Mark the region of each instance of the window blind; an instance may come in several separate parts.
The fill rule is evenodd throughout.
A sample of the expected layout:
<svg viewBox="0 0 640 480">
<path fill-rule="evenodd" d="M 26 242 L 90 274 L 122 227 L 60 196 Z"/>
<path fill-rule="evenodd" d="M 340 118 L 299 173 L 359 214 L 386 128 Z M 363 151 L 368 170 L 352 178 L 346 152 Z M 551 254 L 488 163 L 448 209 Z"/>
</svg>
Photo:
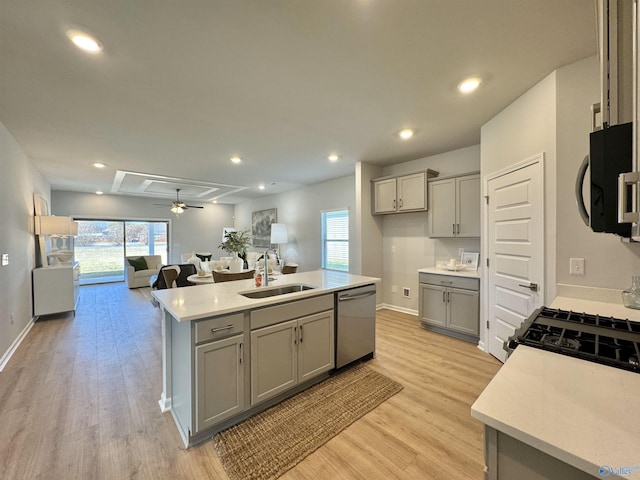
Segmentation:
<svg viewBox="0 0 640 480">
<path fill-rule="evenodd" d="M 349 221 L 348 210 L 337 210 L 322 213 L 323 255 L 322 254 L 323 263 L 323 268 L 336 270 L 349 271 Z"/>
</svg>

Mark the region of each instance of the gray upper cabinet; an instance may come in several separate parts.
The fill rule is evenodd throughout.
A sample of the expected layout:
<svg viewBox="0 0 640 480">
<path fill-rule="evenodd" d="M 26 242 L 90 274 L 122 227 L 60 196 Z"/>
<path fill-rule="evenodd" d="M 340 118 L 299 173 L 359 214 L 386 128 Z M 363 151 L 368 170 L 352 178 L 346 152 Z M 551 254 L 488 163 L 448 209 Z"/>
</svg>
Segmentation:
<svg viewBox="0 0 640 480">
<path fill-rule="evenodd" d="M 481 194 L 479 173 L 461 176 L 429 181 L 429 202 L 430 208 L 429 229 L 431 237 L 480 237 L 480 200 Z"/>
<path fill-rule="evenodd" d="M 395 177 L 387 177 L 376 179 L 372 181 L 373 194 L 373 214 L 383 214 L 425 211 L 428 209 L 427 185 L 427 179 L 434 176 L 437 176 L 437 172 L 429 170 L 409 174 Z"/>
</svg>

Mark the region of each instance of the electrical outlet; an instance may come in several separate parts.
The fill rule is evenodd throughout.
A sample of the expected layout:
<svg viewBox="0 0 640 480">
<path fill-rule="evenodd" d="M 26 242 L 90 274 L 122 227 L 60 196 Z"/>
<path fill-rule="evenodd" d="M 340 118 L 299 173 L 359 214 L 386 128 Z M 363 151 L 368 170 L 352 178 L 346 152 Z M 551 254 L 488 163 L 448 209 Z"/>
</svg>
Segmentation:
<svg viewBox="0 0 640 480">
<path fill-rule="evenodd" d="M 585 273 L 585 262 L 584 258 L 570 258 L 570 274 L 573 275 L 584 275 Z"/>
<path fill-rule="evenodd" d="M 410 298 L 410 288 L 404 287 L 403 288 L 403 297 L 408 298 Z"/>
<path fill-rule="evenodd" d="M 392 285 L 391 288 L 391 292 L 394 293 L 398 293 L 398 289 L 397 285 Z"/>
<path fill-rule="evenodd" d="M 2 254 L 2 257 L 1 262 L 2 266 L 5 266 L 9 264 L 9 254 Z"/>
<path fill-rule="evenodd" d="M 391 248 L 391 253 L 396 253 L 396 249 L 395 245 L 392 245 Z"/>
</svg>

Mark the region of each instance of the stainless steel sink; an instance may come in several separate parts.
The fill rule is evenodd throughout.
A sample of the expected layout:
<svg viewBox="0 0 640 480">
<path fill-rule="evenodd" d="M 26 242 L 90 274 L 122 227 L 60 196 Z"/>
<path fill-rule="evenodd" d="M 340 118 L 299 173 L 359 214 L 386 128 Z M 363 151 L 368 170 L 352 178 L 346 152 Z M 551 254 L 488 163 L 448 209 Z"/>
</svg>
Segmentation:
<svg viewBox="0 0 640 480">
<path fill-rule="evenodd" d="M 255 299 L 264 298 L 298 292 L 304 291 L 317 288 L 312 286 L 304 284 L 289 284 L 276 287 L 271 287 L 242 292 L 238 292 L 239 294 L 248 298 Z"/>
</svg>

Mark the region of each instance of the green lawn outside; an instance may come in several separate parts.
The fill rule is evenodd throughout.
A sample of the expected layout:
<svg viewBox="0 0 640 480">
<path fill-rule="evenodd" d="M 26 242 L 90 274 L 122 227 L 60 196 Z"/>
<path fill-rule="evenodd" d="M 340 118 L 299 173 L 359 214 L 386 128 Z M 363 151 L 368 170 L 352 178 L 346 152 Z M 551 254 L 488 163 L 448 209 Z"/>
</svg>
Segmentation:
<svg viewBox="0 0 640 480">
<path fill-rule="evenodd" d="M 118 276 L 122 277 L 124 274 L 124 250 L 123 246 L 106 245 L 95 245 L 93 246 L 75 246 L 75 260 L 80 263 L 81 278 L 90 278 L 114 276 Z M 134 243 L 127 245 L 127 256 L 144 255 L 148 255 L 148 245 Z M 163 263 L 166 263 L 166 244 L 155 243 L 155 254 L 163 255 Z"/>
</svg>

